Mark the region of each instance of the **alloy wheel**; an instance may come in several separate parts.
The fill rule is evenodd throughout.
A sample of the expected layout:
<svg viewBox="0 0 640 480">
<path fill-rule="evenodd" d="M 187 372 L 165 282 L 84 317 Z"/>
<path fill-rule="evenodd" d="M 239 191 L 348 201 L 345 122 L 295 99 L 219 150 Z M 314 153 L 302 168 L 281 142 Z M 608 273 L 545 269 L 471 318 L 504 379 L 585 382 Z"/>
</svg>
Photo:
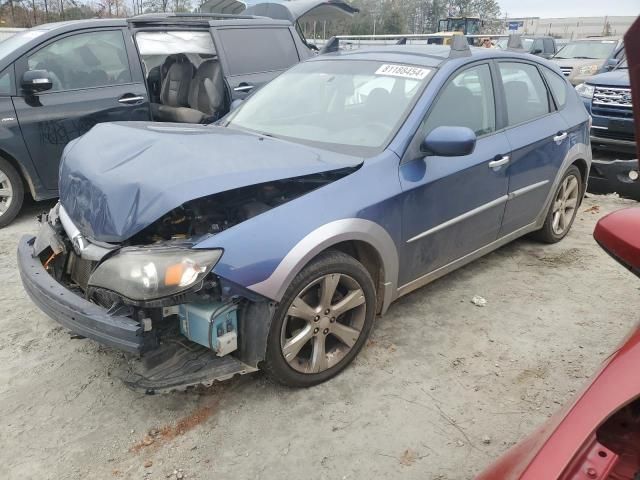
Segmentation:
<svg viewBox="0 0 640 480">
<path fill-rule="evenodd" d="M 360 337 L 366 318 L 366 304 L 363 290 L 356 280 L 345 274 L 332 273 L 322 276 L 311 282 L 295 297 L 288 310 L 282 326 L 280 342 L 282 355 L 291 368 L 302 373 L 320 373 L 337 365 L 352 349 Z"/>
<path fill-rule="evenodd" d="M 564 234 L 570 226 L 578 204 L 578 197 L 580 188 L 578 179 L 572 175 L 568 175 L 564 180 L 555 198 L 552 211 L 553 215 L 552 227 L 554 234 L 559 236 Z"/>
<path fill-rule="evenodd" d="M 12 202 L 13 198 L 13 188 L 11 182 L 8 177 L 4 172 L 0 170 L 0 216 L 4 214 L 9 208 Z"/>
</svg>

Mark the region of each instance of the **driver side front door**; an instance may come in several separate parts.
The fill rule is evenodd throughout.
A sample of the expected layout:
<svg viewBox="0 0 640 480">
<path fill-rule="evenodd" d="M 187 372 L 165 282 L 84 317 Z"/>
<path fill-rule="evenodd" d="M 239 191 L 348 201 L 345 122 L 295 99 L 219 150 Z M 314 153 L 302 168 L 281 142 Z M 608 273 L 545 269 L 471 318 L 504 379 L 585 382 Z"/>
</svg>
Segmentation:
<svg viewBox="0 0 640 480">
<path fill-rule="evenodd" d="M 496 240 L 500 229 L 508 193 L 508 167 L 510 148 L 505 133 L 496 131 L 496 105 L 494 94 L 492 73 L 488 63 L 479 63 L 455 73 L 443 88 L 424 121 L 408 151 L 414 153 L 404 159 L 400 169 L 400 178 L 403 191 L 403 245 L 400 290 L 405 293 L 420 285 L 425 276 L 435 274 L 440 269 Z M 459 157 L 424 156 L 415 145 L 419 145 L 429 132 L 440 126 L 459 126 L 471 128 L 478 137 L 475 149 L 471 154 Z"/>
</svg>

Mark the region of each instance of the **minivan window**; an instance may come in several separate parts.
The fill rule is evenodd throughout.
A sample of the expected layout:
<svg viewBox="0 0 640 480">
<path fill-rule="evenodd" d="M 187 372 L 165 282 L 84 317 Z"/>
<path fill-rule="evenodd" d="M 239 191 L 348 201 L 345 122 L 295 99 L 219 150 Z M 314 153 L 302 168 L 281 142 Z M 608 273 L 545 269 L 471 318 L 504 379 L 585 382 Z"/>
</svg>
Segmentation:
<svg viewBox="0 0 640 480">
<path fill-rule="evenodd" d="M 512 62 L 499 62 L 499 68 L 505 92 L 508 120 L 509 125 L 520 124 L 544 115 L 550 112 L 549 98 L 546 87 L 536 67 L 530 64 Z"/>
<path fill-rule="evenodd" d="M 455 126 L 468 127 L 479 136 L 494 132 L 496 127 L 495 116 L 495 102 L 492 81 L 489 66 L 484 64 L 472 67 L 458 74 L 445 86 L 424 123 L 423 130 L 425 135 L 438 126 Z"/>
<path fill-rule="evenodd" d="M 544 68 L 543 73 L 558 105 L 558 109 L 562 108 L 566 104 L 567 94 L 567 82 L 564 77 L 561 76 L 546 68 Z"/>
<path fill-rule="evenodd" d="M 65 37 L 50 44 L 39 50 L 28 58 L 28 70 L 47 70 L 53 82 L 53 87 L 50 91 L 60 91 L 131 83 L 131 76 L 123 36 L 120 31 L 103 31 L 86 33 Z"/>
<path fill-rule="evenodd" d="M 242 29 L 237 28 L 233 29 L 220 29 L 219 33 L 229 66 L 228 76 L 243 75 L 260 72 L 284 70 L 299 62 L 298 54 L 290 30 L 286 28 L 261 28 Z"/>
</svg>

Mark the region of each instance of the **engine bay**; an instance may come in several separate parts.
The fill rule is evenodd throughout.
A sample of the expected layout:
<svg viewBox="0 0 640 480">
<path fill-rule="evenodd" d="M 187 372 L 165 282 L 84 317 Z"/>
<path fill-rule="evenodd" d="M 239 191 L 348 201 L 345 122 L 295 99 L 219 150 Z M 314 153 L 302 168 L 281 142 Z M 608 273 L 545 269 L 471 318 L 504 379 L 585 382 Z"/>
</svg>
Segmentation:
<svg viewBox="0 0 640 480">
<path fill-rule="evenodd" d="M 217 234 L 225 230 L 286 203 L 351 173 L 354 169 L 343 169 L 336 171 L 254 185 L 193 200 L 184 204 L 168 213 L 125 242 L 125 246 L 147 245 L 170 241 L 185 241 L 196 242 L 204 237 Z"/>
</svg>

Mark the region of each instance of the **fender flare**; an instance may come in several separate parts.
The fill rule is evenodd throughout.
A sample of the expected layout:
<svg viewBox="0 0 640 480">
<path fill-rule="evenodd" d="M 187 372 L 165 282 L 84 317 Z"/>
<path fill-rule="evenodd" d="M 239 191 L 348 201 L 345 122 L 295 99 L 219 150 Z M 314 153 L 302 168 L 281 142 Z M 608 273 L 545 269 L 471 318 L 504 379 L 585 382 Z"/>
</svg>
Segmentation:
<svg viewBox="0 0 640 480">
<path fill-rule="evenodd" d="M 328 223 L 309 233 L 292 248 L 268 278 L 246 288 L 274 301 L 281 301 L 287 289 L 297 274 L 318 254 L 334 245 L 347 241 L 361 241 L 369 244 L 379 253 L 384 273 L 383 283 L 384 287 L 382 309 L 382 313 L 386 312 L 390 304 L 397 296 L 397 288 L 399 265 L 399 258 L 396 245 L 389 233 L 380 225 L 372 221 L 359 218 L 347 218 Z"/>
<path fill-rule="evenodd" d="M 567 169 L 578 160 L 582 160 L 587 163 L 586 176 L 583 180 L 583 186 L 586 190 L 592 157 L 591 148 L 589 144 L 577 143 L 571 147 L 565 156 L 550 190 L 542 209 L 539 214 L 535 223 L 536 228 L 541 228 L 544 224 L 547 214 L 553 200 L 553 197 Z"/>
</svg>

